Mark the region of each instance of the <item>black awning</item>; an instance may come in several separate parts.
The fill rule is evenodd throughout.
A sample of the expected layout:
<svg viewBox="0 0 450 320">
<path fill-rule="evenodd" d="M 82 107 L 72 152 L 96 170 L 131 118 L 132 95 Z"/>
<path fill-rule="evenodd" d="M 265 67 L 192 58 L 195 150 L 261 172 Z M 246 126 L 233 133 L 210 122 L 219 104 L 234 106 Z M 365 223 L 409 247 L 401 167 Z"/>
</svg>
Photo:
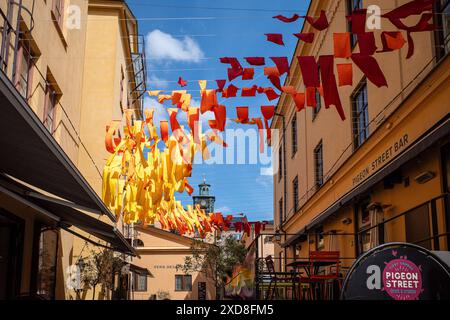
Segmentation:
<svg viewBox="0 0 450 320">
<path fill-rule="evenodd" d="M 134 256 L 138 256 L 135 250 L 131 245 L 120 233 L 115 226 L 107 224 L 80 211 L 63 204 L 29 195 L 33 190 L 6 176 L 0 174 L 0 190 L 7 190 L 9 194 L 15 195 L 17 200 L 24 202 L 27 205 L 31 203 L 36 210 L 42 210 L 46 216 L 54 220 L 62 228 L 82 238 L 84 238 L 69 228 L 74 226 L 84 231 L 93 236 L 110 244 L 109 249 Z M 92 241 L 89 241 L 96 245 L 100 245 Z"/>
<path fill-rule="evenodd" d="M 130 271 L 131 271 L 140 275 L 145 276 L 154 277 L 152 273 L 146 268 L 141 267 L 130 263 Z"/>
<path fill-rule="evenodd" d="M 416 157 L 438 141 L 450 134 L 450 114 L 447 114 L 441 121 L 428 131 L 420 138 L 393 160 L 371 176 L 365 181 L 351 190 L 319 215 L 307 225 L 305 229 L 308 230 L 320 224 L 333 214 L 337 212 L 341 207 L 349 203 L 357 196 L 365 192 L 398 169 L 403 165 Z"/>
<path fill-rule="evenodd" d="M 90 209 L 94 212 L 106 214 L 115 222 L 115 218 L 81 174 L 42 123 L 34 112 L 16 90 L 3 72 L 0 72 L 0 146 L 2 153 L 0 160 L 0 171 L 61 198 Z"/>
</svg>

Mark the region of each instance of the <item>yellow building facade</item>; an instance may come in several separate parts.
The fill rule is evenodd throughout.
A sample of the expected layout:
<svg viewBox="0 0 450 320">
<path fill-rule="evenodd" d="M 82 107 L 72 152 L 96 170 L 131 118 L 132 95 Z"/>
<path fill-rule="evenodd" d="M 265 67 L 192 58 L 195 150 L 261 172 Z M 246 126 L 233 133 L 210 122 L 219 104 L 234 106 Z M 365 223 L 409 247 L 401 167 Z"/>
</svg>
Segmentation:
<svg viewBox="0 0 450 320">
<path fill-rule="evenodd" d="M 130 108 L 134 110 L 134 119 L 140 119 L 142 114 L 142 95 L 145 90 L 145 71 L 142 52 L 143 44 L 138 36 L 137 22 L 124 1 L 47 0 L 43 1 L 29 0 L 0 2 L 1 83 L 0 96 L 5 115 L 1 121 L 1 147 L 9 153 L 1 162 L 0 211 L 2 246 L 0 299 L 30 298 L 57 299 L 74 299 L 77 295 L 68 282 L 70 266 L 76 265 L 80 257 L 90 252 L 85 247 L 102 245 L 127 255 L 134 255 L 135 251 L 123 236 L 120 223 L 100 200 L 102 167 L 108 155 L 104 145 L 105 126 L 112 120 L 120 119 L 124 110 Z"/>
<path fill-rule="evenodd" d="M 449 183 L 449 116 L 450 107 L 448 43 L 449 26 L 441 21 L 443 8 L 437 6 L 436 22 L 439 31 L 414 33 L 415 54 L 406 60 L 407 44 L 400 50 L 374 54 L 388 82 L 388 87 L 376 88 L 353 63 L 353 85 L 338 88 L 346 118 L 343 122 L 333 106 L 326 110 L 322 97 L 316 108 L 307 107 L 298 113 L 290 95 L 282 94 L 272 126 L 280 132 L 279 141 L 272 141 L 275 152 L 281 156 L 280 167 L 274 178 L 274 212 L 275 228 L 281 239 L 275 249 L 276 266 L 284 270 L 287 264 L 299 258 L 308 258 L 310 252 L 320 250 L 339 251 L 344 267 L 349 267 L 359 255 L 383 243 L 400 241 L 418 244 L 432 250 L 448 250 L 450 225 L 448 201 Z M 319 16 L 321 10 L 326 10 L 330 26 L 319 33 L 306 22 L 301 32 L 316 34 L 313 43 L 299 43 L 295 51 L 289 77 L 284 85 L 293 85 L 300 93 L 305 90 L 296 56 L 319 56 L 333 54 L 333 33 L 348 32 L 350 27 L 345 17 L 355 9 L 369 6 L 365 1 L 312 1 L 308 10 L 309 16 Z M 386 19 L 381 20 L 381 30 L 374 30 L 378 48 L 382 47 L 380 39 L 381 31 L 398 30 Z M 369 5 L 379 5 L 383 14 L 393 9 L 392 1 L 371 1 Z M 336 57 L 335 64 L 352 62 Z M 396 8 L 409 1 L 395 1 Z M 351 51 L 360 52 L 355 41 Z"/>
<path fill-rule="evenodd" d="M 192 250 L 193 238 L 182 236 L 151 226 L 143 227 L 138 225 L 135 229 L 137 235 L 134 241 L 136 250 L 140 256 L 140 259 L 133 259 L 132 264 L 149 271 L 147 276 L 134 272 L 133 275 L 131 299 L 136 300 L 162 300 L 166 299 L 175 300 L 215 300 L 215 282 L 203 272 L 192 272 L 185 274 L 179 266 L 184 265 L 185 257 L 192 256 Z"/>
</svg>

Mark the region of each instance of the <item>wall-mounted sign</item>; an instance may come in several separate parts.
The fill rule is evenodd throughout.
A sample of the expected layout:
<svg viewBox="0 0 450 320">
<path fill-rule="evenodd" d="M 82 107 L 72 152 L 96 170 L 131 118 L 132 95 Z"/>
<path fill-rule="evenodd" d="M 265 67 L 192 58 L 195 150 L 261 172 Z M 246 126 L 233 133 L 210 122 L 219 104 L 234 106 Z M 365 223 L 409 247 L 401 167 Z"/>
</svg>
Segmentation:
<svg viewBox="0 0 450 320">
<path fill-rule="evenodd" d="M 375 172 L 377 171 L 398 154 L 405 149 L 405 148 L 409 143 L 409 139 L 408 134 L 404 134 L 399 140 L 395 141 L 389 146 L 380 154 L 376 155 L 368 165 L 362 170 L 355 175 L 352 180 L 354 186 L 358 184 L 363 181 Z"/>
<path fill-rule="evenodd" d="M 346 277 L 341 294 L 342 300 L 427 300 L 450 299 L 450 267 L 431 252 L 419 246 L 405 243 L 391 243 L 380 246 L 365 253 L 353 264 Z"/>
<path fill-rule="evenodd" d="M 153 265 L 153 268 L 156 269 L 177 269 L 177 266 L 175 265 Z"/>
</svg>

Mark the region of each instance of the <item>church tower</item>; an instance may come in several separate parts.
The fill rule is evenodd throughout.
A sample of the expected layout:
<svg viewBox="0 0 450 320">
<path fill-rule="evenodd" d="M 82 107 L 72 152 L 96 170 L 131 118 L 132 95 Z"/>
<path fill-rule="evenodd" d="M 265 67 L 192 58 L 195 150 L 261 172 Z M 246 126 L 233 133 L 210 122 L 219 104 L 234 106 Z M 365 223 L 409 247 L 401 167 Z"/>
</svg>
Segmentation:
<svg viewBox="0 0 450 320">
<path fill-rule="evenodd" d="M 214 210 L 215 196 L 210 195 L 210 187 L 212 186 L 206 183 L 206 178 L 205 180 L 204 178 L 203 183 L 199 184 L 199 195 L 195 196 L 193 196 L 193 201 L 194 205 L 201 205 L 199 206 L 207 212 L 205 213 L 210 213 L 214 212 Z"/>
</svg>

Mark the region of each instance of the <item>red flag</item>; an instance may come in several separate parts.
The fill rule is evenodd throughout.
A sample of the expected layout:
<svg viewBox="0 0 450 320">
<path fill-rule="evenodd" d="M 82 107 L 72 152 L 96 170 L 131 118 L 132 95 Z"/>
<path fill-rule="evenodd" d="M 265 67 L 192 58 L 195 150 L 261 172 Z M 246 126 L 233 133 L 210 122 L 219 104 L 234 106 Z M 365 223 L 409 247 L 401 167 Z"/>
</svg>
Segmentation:
<svg viewBox="0 0 450 320">
<path fill-rule="evenodd" d="M 265 58 L 263 57 L 246 57 L 244 58 L 250 65 L 259 66 L 265 65 Z"/>
<path fill-rule="evenodd" d="M 179 77 L 178 82 L 178 83 L 181 87 L 185 87 L 187 85 L 187 81 L 186 81 L 183 79 L 181 78 L 183 77 Z"/>
<path fill-rule="evenodd" d="M 351 56 L 352 60 L 367 77 L 370 81 L 376 85 L 377 87 L 388 86 L 386 79 L 377 61 L 374 57 L 360 54 L 356 53 Z"/>
<path fill-rule="evenodd" d="M 277 76 L 271 75 L 269 76 L 268 77 L 268 78 L 271 82 L 278 90 L 282 91 L 280 80 L 281 79 Z"/>
<path fill-rule="evenodd" d="M 315 87 L 307 87 L 306 90 L 306 105 L 310 107 L 316 108 L 317 104 L 316 96 L 316 92 L 317 88 Z"/>
<path fill-rule="evenodd" d="M 251 87 L 245 87 L 241 89 L 241 96 L 244 97 L 250 97 L 255 96 L 257 88 L 257 86 L 255 85 Z"/>
<path fill-rule="evenodd" d="M 243 75 L 244 71 L 243 69 L 239 69 L 229 68 L 227 69 L 228 73 L 228 80 L 231 81 L 242 75 Z"/>
<path fill-rule="evenodd" d="M 295 36 L 300 40 L 301 40 L 307 43 L 312 43 L 314 39 L 314 33 L 295 33 L 294 36 Z"/>
<path fill-rule="evenodd" d="M 299 56 L 297 57 L 302 74 L 304 86 L 306 87 L 319 87 L 320 85 L 318 65 L 313 56 Z"/>
<path fill-rule="evenodd" d="M 268 123 L 269 120 L 272 119 L 275 113 L 275 106 L 261 106 L 261 110 L 262 116 L 263 114 L 265 129 L 266 127 L 267 140 L 270 140 L 271 138 L 271 131 L 270 127 Z"/>
<path fill-rule="evenodd" d="M 316 29 L 320 31 L 324 30 L 325 29 L 329 26 L 327 18 L 324 10 L 321 10 L 320 17 L 316 20 L 315 20 L 311 17 L 307 16 L 303 16 L 306 20 L 309 23 Z"/>
<path fill-rule="evenodd" d="M 284 46 L 283 38 L 282 34 L 268 33 L 266 34 L 265 34 L 267 38 L 267 41 L 269 41 L 279 45 L 283 45 Z"/>
<path fill-rule="evenodd" d="M 222 92 L 224 87 L 226 83 L 226 80 L 224 79 L 220 79 L 222 80 L 216 80 L 217 85 L 218 87 L 217 91 L 220 92 Z"/>
<path fill-rule="evenodd" d="M 366 19 L 367 9 L 357 9 L 353 10 L 351 15 L 347 16 L 347 18 L 351 23 L 351 32 L 354 34 L 366 33 L 365 32 Z"/>
<path fill-rule="evenodd" d="M 298 14 L 294 14 L 293 16 L 289 18 L 282 15 L 278 15 L 273 17 L 275 19 L 277 19 L 283 22 L 287 23 L 294 22 L 300 18 L 300 16 Z"/>
<path fill-rule="evenodd" d="M 222 95 L 223 98 L 227 98 L 236 97 L 237 92 L 238 90 L 238 88 L 232 84 L 230 84 L 227 88 L 223 90 Z"/>
<path fill-rule="evenodd" d="M 288 58 L 286 57 L 270 57 L 270 58 L 275 64 L 279 72 L 279 75 L 286 73 L 289 75 L 289 65 Z"/>
<path fill-rule="evenodd" d="M 340 99 L 335 77 L 334 70 L 334 55 L 324 55 L 319 57 L 319 63 L 321 67 L 320 69 L 322 81 L 323 91 L 323 96 L 326 108 L 331 105 L 335 105 L 336 109 L 342 120 L 345 120 L 345 114 Z"/>
<path fill-rule="evenodd" d="M 366 33 L 362 33 L 357 35 L 358 39 L 358 43 L 360 51 L 361 54 L 366 55 L 373 55 L 377 49 L 375 41 L 375 37 L 373 32 L 368 32 Z"/>
<path fill-rule="evenodd" d="M 242 76 L 242 80 L 252 80 L 254 76 L 254 68 L 244 68 L 243 74 Z"/>
<path fill-rule="evenodd" d="M 221 63 L 230 64 L 233 69 L 243 69 L 242 66 L 239 61 L 236 57 L 223 57 L 219 59 Z"/>
<path fill-rule="evenodd" d="M 263 92 L 265 93 L 268 100 L 271 101 L 278 98 L 280 95 L 277 94 L 273 89 L 274 88 L 269 87 L 268 88 L 264 88 Z"/>
</svg>

